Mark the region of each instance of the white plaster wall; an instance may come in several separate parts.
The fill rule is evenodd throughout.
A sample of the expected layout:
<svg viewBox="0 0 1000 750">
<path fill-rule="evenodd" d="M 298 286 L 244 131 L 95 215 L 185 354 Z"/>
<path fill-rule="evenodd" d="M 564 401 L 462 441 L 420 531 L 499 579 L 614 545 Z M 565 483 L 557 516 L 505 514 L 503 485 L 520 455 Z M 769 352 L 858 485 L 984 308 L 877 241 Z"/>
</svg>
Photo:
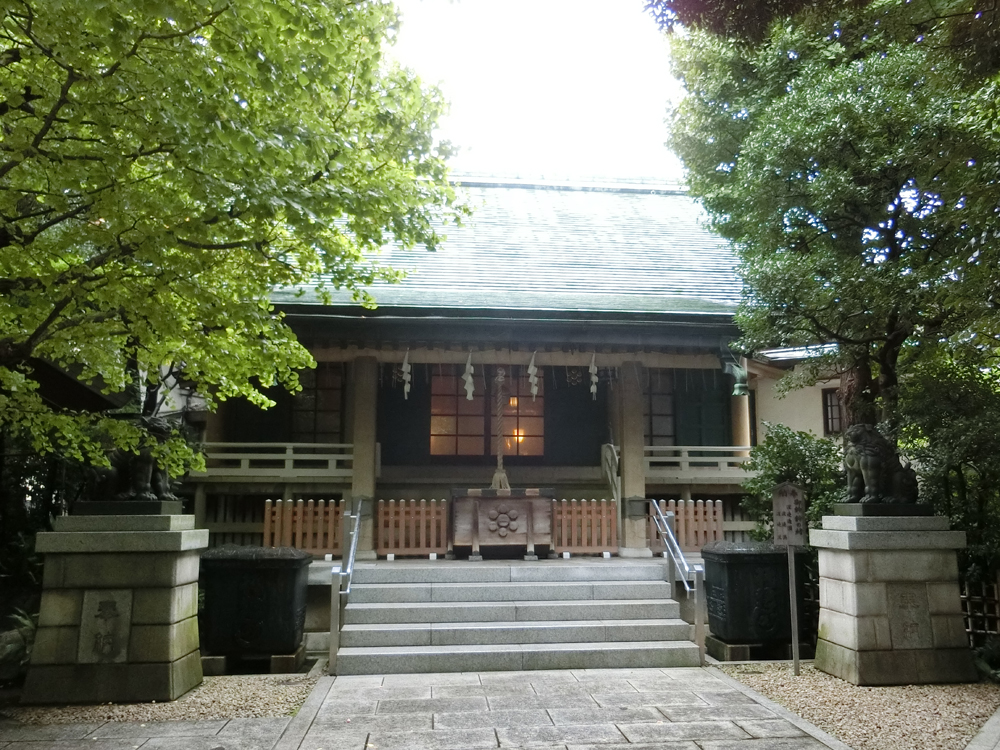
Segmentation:
<svg viewBox="0 0 1000 750">
<path fill-rule="evenodd" d="M 761 376 L 755 379 L 757 434 L 759 443 L 766 435 L 763 422 L 780 423 L 796 431 L 810 432 L 819 437 L 824 436 L 822 391 L 827 388 L 835 388 L 839 386 L 839 380 L 823 382 L 816 385 L 790 391 L 780 398 L 777 392 L 777 380 Z"/>
</svg>

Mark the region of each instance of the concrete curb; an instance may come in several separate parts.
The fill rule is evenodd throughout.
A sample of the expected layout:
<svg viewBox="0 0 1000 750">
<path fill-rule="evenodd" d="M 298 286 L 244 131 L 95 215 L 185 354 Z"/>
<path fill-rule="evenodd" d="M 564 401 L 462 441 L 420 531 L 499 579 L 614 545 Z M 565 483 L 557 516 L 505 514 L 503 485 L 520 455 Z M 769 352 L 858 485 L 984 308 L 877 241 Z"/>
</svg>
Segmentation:
<svg viewBox="0 0 1000 750">
<path fill-rule="evenodd" d="M 820 729 L 802 718 L 729 676 L 724 672 L 714 667 L 705 667 L 706 671 L 775 713 L 807 734 L 825 745 L 832 750 L 853 750 L 851 747 Z M 993 746 L 984 746 L 973 750 L 993 750 Z"/>
<path fill-rule="evenodd" d="M 320 710 L 330 691 L 336 678 L 335 676 L 325 676 L 320 678 L 316 685 L 297 713 L 288 724 L 281 736 L 275 744 L 272 750 L 298 750 L 307 733 Z"/>
<path fill-rule="evenodd" d="M 966 747 L 965 750 L 996 750 L 1000 749 L 1000 709 L 998 709 Z"/>
</svg>

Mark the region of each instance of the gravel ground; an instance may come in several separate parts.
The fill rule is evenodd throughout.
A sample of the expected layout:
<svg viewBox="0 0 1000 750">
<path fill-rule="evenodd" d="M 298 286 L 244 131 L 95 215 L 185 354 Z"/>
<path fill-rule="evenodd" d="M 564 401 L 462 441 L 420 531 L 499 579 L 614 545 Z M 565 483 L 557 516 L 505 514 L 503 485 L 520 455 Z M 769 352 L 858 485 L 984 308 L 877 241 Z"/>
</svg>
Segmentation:
<svg viewBox="0 0 1000 750">
<path fill-rule="evenodd" d="M 86 723 L 104 721 L 127 722 L 146 722 L 180 720 L 209 720 L 214 719 L 276 717 L 293 715 L 297 711 L 319 679 L 318 675 L 294 674 L 244 675 L 205 677 L 202 684 L 176 701 L 165 703 L 121 704 L 44 707 L 0 706 L 0 720 L 8 719 L 30 724 Z"/>
<path fill-rule="evenodd" d="M 984 724 L 1000 706 L 1000 685 L 992 683 L 883 687 L 859 687 L 814 669 L 811 664 L 803 664 L 800 676 L 795 677 L 789 663 L 754 663 L 734 665 L 716 665 L 724 672 L 844 742 L 856 750 L 963 750 Z"/>
</svg>

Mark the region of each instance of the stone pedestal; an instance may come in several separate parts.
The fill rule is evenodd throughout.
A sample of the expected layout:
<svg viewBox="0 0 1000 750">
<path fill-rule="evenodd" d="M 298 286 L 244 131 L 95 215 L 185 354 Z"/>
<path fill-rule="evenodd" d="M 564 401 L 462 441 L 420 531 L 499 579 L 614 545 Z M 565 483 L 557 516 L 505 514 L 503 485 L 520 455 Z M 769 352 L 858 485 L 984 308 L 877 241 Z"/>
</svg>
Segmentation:
<svg viewBox="0 0 1000 750">
<path fill-rule="evenodd" d="M 826 516 L 821 530 L 810 531 L 810 544 L 819 549 L 820 615 L 815 667 L 857 685 L 919 684 L 976 681 L 977 677 L 966 635 L 960 606 L 956 549 L 965 548 L 965 532 L 949 531 L 946 517 L 892 516 Z"/>
<path fill-rule="evenodd" d="M 23 703 L 83 703 L 165 701 L 176 699 L 202 682 L 197 617 L 199 550 L 208 546 L 208 530 L 194 530 L 194 516 L 69 516 L 55 519 L 55 531 L 37 534 L 36 551 L 45 554 L 42 600 L 37 635 L 22 698 Z"/>
</svg>

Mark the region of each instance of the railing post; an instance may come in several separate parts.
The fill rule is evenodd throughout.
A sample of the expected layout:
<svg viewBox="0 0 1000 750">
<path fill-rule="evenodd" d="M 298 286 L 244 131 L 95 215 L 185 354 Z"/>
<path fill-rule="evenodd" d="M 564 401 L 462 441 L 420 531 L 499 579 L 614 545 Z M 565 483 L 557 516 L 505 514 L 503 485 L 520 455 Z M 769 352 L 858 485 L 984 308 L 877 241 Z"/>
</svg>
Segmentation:
<svg viewBox="0 0 1000 750">
<path fill-rule="evenodd" d="M 337 657 L 339 650 L 339 636 L 341 617 L 340 607 L 341 593 L 341 581 L 340 568 L 335 566 L 331 570 L 331 595 L 328 673 L 334 676 L 337 672 Z"/>
<path fill-rule="evenodd" d="M 677 570 L 675 561 L 670 553 L 668 540 L 663 540 L 667 551 L 663 552 L 667 562 L 667 581 L 669 588 L 669 597 L 676 600 L 676 584 Z M 667 511 L 664 515 L 671 533 L 675 536 L 675 514 L 671 511 Z"/>
<path fill-rule="evenodd" d="M 705 666 L 705 606 L 706 600 L 704 588 L 705 583 L 703 566 L 698 565 L 693 567 L 695 580 L 694 585 L 694 619 L 695 641 L 698 648 L 700 666 Z"/>
</svg>

